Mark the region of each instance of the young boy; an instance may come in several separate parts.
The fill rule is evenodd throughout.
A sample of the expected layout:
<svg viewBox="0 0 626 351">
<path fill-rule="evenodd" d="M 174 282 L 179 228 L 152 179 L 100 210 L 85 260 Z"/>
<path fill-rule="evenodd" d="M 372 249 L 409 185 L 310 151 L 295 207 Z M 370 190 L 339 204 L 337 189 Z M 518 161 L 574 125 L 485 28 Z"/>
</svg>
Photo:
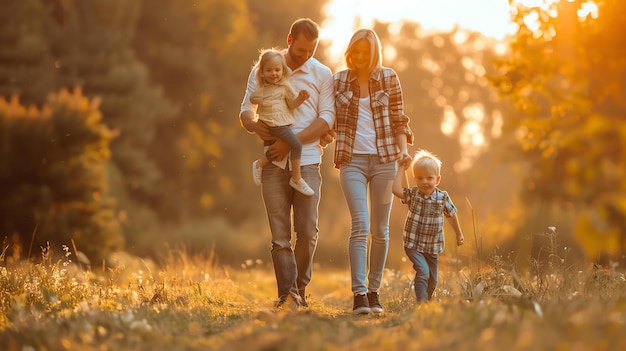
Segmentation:
<svg viewBox="0 0 626 351">
<path fill-rule="evenodd" d="M 400 165 L 393 183 L 392 191 L 403 203 L 409 206 L 403 237 L 404 249 L 416 272 L 414 282 L 414 287 L 418 303 L 429 301 L 437 285 L 438 255 L 443 251 L 444 243 L 443 218 L 446 217 L 456 234 L 457 245 L 463 245 L 464 237 L 457 218 L 457 210 L 447 193 L 437 188 L 441 178 L 440 172 L 441 161 L 428 151 L 420 150 L 415 156 L 411 165 L 414 180 L 417 186 L 404 188 L 403 184 L 406 180 L 405 169 Z"/>
</svg>

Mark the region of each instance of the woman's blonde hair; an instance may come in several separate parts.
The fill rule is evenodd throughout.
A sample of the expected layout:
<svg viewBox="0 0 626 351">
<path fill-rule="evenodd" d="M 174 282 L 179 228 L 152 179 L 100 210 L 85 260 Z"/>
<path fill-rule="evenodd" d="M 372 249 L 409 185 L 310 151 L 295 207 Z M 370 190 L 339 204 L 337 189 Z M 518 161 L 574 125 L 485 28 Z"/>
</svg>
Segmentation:
<svg viewBox="0 0 626 351">
<path fill-rule="evenodd" d="M 344 58 L 347 66 L 350 70 L 357 70 L 351 59 L 352 52 L 354 51 L 354 47 L 357 42 L 361 40 L 367 40 L 370 45 L 370 63 L 368 69 L 369 73 L 374 71 L 382 66 L 382 47 L 379 38 L 374 30 L 370 29 L 358 29 L 353 35 L 344 54 Z"/>
<path fill-rule="evenodd" d="M 281 79 L 276 83 L 280 85 L 288 84 L 288 80 L 290 75 L 290 70 L 287 64 L 286 60 L 284 56 L 280 51 L 273 48 L 268 49 L 261 49 L 259 57 L 255 64 L 256 72 L 256 85 L 260 87 L 265 86 L 265 81 L 262 76 L 262 70 L 265 64 L 270 61 L 276 58 L 280 59 L 283 70 L 283 74 Z"/>
</svg>

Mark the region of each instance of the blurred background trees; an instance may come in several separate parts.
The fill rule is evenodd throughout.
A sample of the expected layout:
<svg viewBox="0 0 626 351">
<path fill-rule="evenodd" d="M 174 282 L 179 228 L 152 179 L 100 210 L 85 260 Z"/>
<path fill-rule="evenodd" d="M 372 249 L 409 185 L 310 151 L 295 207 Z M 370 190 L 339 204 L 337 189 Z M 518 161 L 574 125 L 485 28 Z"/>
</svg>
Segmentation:
<svg viewBox="0 0 626 351">
<path fill-rule="evenodd" d="M 124 248 L 124 238 L 115 219 L 113 203 L 109 195 L 105 169 L 106 162 L 111 156 L 109 145 L 115 134 L 103 124 L 98 99 L 89 100 L 77 89 L 73 93 L 63 90 L 59 93 L 50 95 L 44 108 L 25 107 L 14 97 L 9 102 L 0 97 L 0 182 L 3 194 L 0 203 L 0 231 L 11 234 L 10 239 L 13 243 L 8 254 L 38 257 L 40 246 L 46 247 L 45 241 L 65 245 L 73 249 L 73 241 L 79 243 L 81 251 L 91 258 L 104 258 L 107 254 Z M 37 246 L 32 246 L 35 237 Z"/>
<path fill-rule="evenodd" d="M 251 259 L 269 260 L 269 231 L 259 190 L 250 179 L 250 163 L 258 156 L 262 143 L 239 126 L 238 113 L 248 74 L 260 48 L 285 47 L 289 25 L 298 17 L 309 17 L 323 25 L 325 1 L 183 0 L 0 0 L 0 96 L 4 97 L 0 146 L 2 160 L 0 191 L 1 233 L 6 241 L 37 248 L 49 241 L 57 246 L 75 241 L 78 249 L 97 259 L 121 248 L 135 254 L 158 257 L 168 249 L 179 248 L 197 252 L 215 251 L 220 260 L 233 265 Z M 444 162 L 442 185 L 456 201 L 466 236 L 474 241 L 460 252 L 451 246 L 447 254 L 460 258 L 475 255 L 482 245 L 507 247 L 521 255 L 534 247 L 532 237 L 555 225 L 567 245 L 585 249 L 590 258 L 602 252 L 621 253 L 624 248 L 624 143 L 623 100 L 624 68 L 622 3 L 608 0 L 598 4 L 598 15 L 577 13 L 585 4 L 579 1 L 529 9 L 518 4 L 512 18 L 520 25 L 517 34 L 503 43 L 458 28 L 447 33 L 427 33 L 416 23 L 374 23 L 385 48 L 384 64 L 397 70 L 404 89 L 406 110 L 417 138 L 413 150 L 423 147 L 438 154 Z M 346 266 L 350 220 L 332 161 L 333 144 L 324 153 L 322 200 L 320 206 L 320 241 L 316 259 L 321 264 Z M 403 256 L 400 241 L 405 212 L 398 201 L 393 211 L 390 265 L 398 264 Z M 329 56 L 328 42 L 322 41 L 315 56 L 335 71 L 342 67 L 341 58 Z"/>
<path fill-rule="evenodd" d="M 538 212 L 543 221 L 557 213 L 569 213 L 572 220 L 564 226 L 575 236 L 589 257 L 597 257 L 601 254 L 622 255 L 626 249 L 626 167 L 626 104 L 623 98 L 626 86 L 626 39 L 622 33 L 626 27 L 626 2 L 613 0 L 598 1 L 596 6 L 586 1 L 560 1 L 541 7 L 528 8 L 517 2 L 514 7 L 513 19 L 520 27 L 510 46 L 511 54 L 499 63 L 501 75 L 493 80 L 500 93 L 512 101 L 520 113 L 511 115 L 507 123 L 516 127 L 515 136 L 520 148 L 509 158 L 524 160 L 529 170 L 524 175 L 524 202 L 539 205 Z"/>
</svg>

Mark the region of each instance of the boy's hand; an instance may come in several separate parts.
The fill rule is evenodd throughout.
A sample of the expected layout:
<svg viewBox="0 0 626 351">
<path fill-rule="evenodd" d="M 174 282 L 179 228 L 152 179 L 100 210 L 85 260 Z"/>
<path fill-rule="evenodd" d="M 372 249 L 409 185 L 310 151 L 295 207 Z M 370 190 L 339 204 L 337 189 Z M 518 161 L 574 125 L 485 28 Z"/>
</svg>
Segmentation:
<svg viewBox="0 0 626 351">
<path fill-rule="evenodd" d="M 464 241 L 464 237 L 462 233 L 458 235 L 457 236 L 457 246 L 459 246 L 463 245 Z"/>
</svg>

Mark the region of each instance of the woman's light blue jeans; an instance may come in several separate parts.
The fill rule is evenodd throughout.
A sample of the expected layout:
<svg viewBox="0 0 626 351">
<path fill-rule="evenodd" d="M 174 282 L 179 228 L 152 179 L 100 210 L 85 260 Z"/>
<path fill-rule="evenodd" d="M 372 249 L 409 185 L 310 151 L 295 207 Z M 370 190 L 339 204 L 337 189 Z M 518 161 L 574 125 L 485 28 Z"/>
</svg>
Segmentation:
<svg viewBox="0 0 626 351">
<path fill-rule="evenodd" d="M 397 167 L 396 162 L 381 164 L 377 155 L 353 155 L 351 163 L 340 165 L 340 182 L 352 219 L 351 230 L 349 242 L 349 254 L 351 271 L 352 289 L 353 294 L 362 294 L 368 291 L 377 292 L 380 287 L 387 256 L 389 240 L 389 222 L 393 198 L 392 185 L 396 172 Z M 371 242 L 368 261 L 368 236 L 371 231 Z M 368 187 L 370 196 L 368 209 Z"/>
</svg>

